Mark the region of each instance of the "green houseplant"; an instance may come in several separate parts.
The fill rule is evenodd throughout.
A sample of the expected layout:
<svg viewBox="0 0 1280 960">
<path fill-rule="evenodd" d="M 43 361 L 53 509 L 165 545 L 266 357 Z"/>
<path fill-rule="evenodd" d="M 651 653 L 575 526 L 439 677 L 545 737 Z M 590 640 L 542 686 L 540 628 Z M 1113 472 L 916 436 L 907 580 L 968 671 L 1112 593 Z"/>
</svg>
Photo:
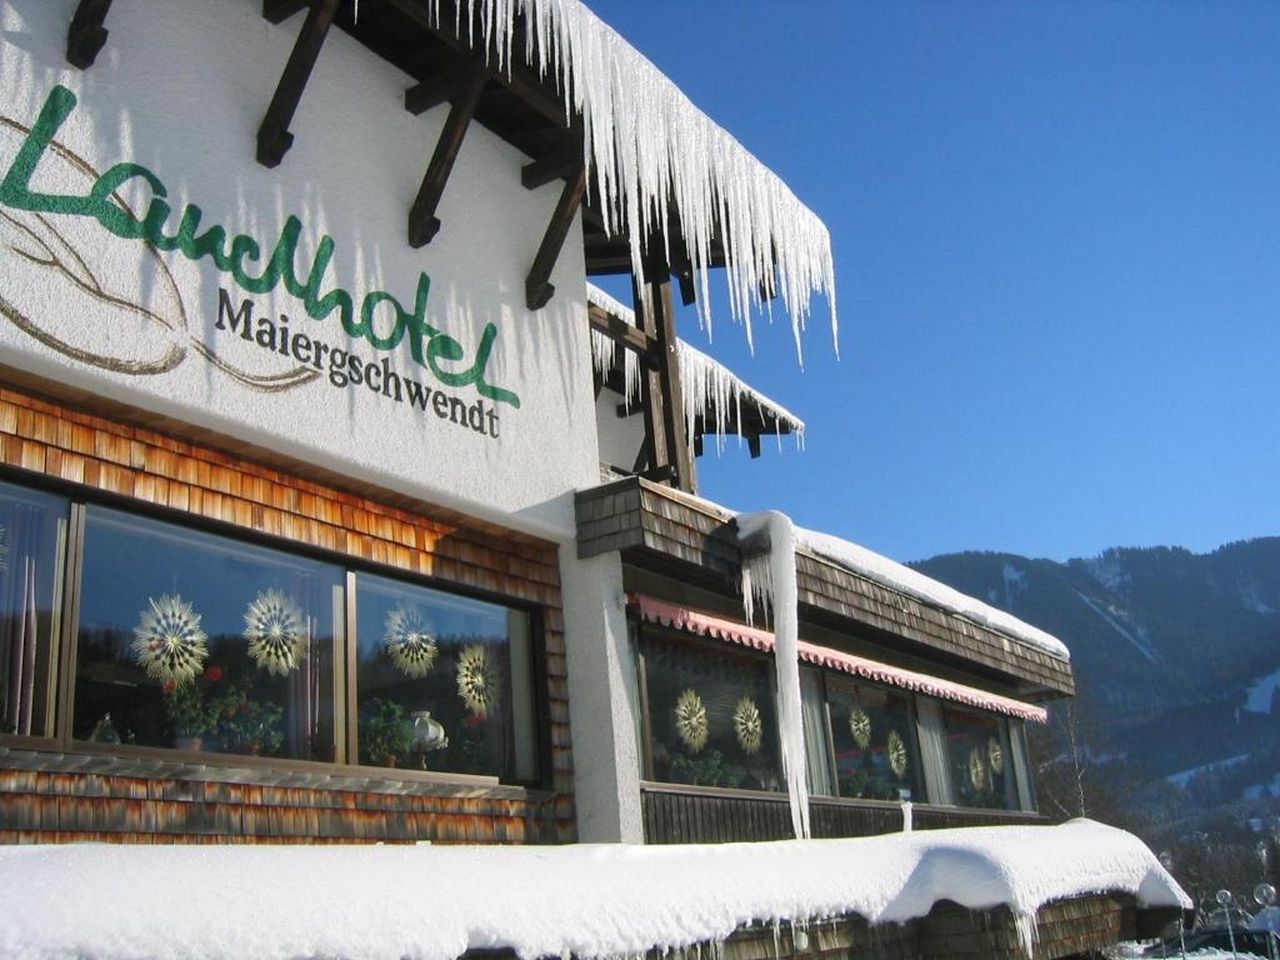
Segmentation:
<svg viewBox="0 0 1280 960">
<path fill-rule="evenodd" d="M 401 759 L 409 755 L 413 747 L 413 728 L 407 717 L 407 710 L 400 704 L 380 698 L 374 698 L 371 702 L 369 711 L 361 725 L 359 733 L 362 752 L 369 762 L 390 767 L 396 766 Z"/>
</svg>

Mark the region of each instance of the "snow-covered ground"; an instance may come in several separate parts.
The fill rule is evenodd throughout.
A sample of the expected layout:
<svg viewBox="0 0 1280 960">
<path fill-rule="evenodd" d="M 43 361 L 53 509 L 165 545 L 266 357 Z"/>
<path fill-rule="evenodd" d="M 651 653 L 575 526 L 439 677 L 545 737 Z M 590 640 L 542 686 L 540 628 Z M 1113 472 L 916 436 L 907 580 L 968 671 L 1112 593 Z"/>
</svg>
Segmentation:
<svg viewBox="0 0 1280 960">
<path fill-rule="evenodd" d="M 1199 774 L 1211 771 L 1220 771 L 1229 768 L 1250 758 L 1251 754 L 1246 753 L 1185 770 L 1169 775 L 1165 778 L 1167 782 L 1173 785 L 1185 788 L 1193 777 Z"/>
<path fill-rule="evenodd" d="M 1271 712 L 1272 699 L 1276 689 L 1280 684 L 1280 668 L 1270 674 L 1262 677 L 1249 687 L 1246 701 L 1241 709 L 1248 712 L 1267 714 Z"/>
<path fill-rule="evenodd" d="M 1102 891 L 1133 893 L 1141 906 L 1190 906 L 1190 901 L 1143 843 L 1128 833 L 1085 820 L 1050 827 L 993 827 L 909 833 L 854 839 L 690 846 L 577 845 L 560 847 L 68 846 L 0 847 L 0 956 L 31 958 L 231 958 L 355 957 L 451 960 L 471 948 L 511 947 L 523 958 L 562 956 L 594 957 L 723 940 L 741 925 L 859 914 L 874 923 L 900 922 L 923 916 L 942 898 L 976 909 L 1009 904 L 1028 939 L 1036 910 L 1049 901 Z"/>
</svg>

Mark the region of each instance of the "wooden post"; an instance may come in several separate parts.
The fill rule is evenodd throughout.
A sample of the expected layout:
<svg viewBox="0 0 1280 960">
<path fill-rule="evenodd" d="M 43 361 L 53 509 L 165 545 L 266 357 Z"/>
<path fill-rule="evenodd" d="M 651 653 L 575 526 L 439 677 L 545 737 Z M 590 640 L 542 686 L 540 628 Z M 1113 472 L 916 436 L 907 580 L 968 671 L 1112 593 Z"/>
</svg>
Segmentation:
<svg viewBox="0 0 1280 960">
<path fill-rule="evenodd" d="M 417 248 L 428 244 L 442 226 L 435 213 L 463 141 L 468 126 L 474 114 L 489 74 L 482 61 L 476 57 L 469 65 L 466 76 L 462 79 L 424 177 L 408 216 L 408 240 L 411 246 Z"/>
<path fill-rule="evenodd" d="M 257 161 L 270 169 L 278 166 L 292 145 L 293 136 L 288 129 L 341 0 L 316 0 L 309 10 L 257 135 Z"/>
<path fill-rule="evenodd" d="M 664 257 L 662 237 L 656 236 L 650 239 L 644 266 L 646 277 L 633 281 L 635 312 L 643 331 L 655 339 L 654 366 L 644 369 L 644 401 L 647 433 L 653 440 L 651 468 L 657 470 L 670 466 L 674 474 L 672 486 L 692 493 L 695 483 L 692 458 L 684 415 L 674 308 L 671 289 L 670 268 Z"/>
<path fill-rule="evenodd" d="M 68 29 L 66 57 L 71 64 L 80 69 L 88 69 L 95 61 L 108 36 L 104 24 L 111 5 L 111 0 L 79 0 Z"/>
</svg>

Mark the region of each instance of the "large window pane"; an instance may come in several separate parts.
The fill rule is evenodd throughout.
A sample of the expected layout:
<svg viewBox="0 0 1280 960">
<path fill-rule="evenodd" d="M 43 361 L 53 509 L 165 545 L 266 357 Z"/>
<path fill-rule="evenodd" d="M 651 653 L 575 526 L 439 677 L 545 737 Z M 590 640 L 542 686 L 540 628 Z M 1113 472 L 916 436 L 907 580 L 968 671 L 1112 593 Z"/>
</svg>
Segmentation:
<svg viewBox="0 0 1280 960">
<path fill-rule="evenodd" d="M 710 786 L 773 790 L 783 790 L 770 662 L 734 651 L 696 643 L 674 642 L 642 634 L 641 649 L 644 659 L 648 714 L 646 728 L 653 775 L 659 781 Z"/>
<path fill-rule="evenodd" d="M 852 682 L 844 678 L 828 677 L 828 691 L 839 795 L 844 797 L 883 800 L 905 800 L 920 799 L 921 768 L 910 694 L 901 691 Z"/>
<path fill-rule="evenodd" d="M 947 745 L 947 756 L 954 802 L 961 806 L 1007 809 L 1018 809 L 1018 800 L 1005 718 L 946 702 L 942 709 Z"/>
<path fill-rule="evenodd" d="M 531 682 L 532 658 L 528 613 L 362 573 L 357 579 L 359 762 L 369 765 L 487 775 L 530 781 L 536 779 L 536 725 Z"/>
<path fill-rule="evenodd" d="M 66 526 L 69 507 L 66 499 L 0 482 L 0 734 L 53 736 L 53 664 L 59 617 Z"/>
<path fill-rule="evenodd" d="M 332 653 L 335 633 L 342 621 L 342 572 L 339 568 L 222 537 L 116 511 L 90 507 L 87 512 L 75 687 L 74 736 L 79 740 L 330 761 L 334 756 Z"/>
</svg>

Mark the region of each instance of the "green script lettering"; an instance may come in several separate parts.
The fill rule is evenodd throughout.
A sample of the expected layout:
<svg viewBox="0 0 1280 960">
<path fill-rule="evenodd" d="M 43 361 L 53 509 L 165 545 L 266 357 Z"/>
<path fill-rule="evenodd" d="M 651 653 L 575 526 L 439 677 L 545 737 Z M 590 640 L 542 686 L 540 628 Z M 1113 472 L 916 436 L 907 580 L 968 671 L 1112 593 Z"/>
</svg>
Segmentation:
<svg viewBox="0 0 1280 960">
<path fill-rule="evenodd" d="M 362 338 L 381 353 L 395 350 L 407 338 L 410 355 L 417 364 L 427 367 L 439 381 L 451 387 L 473 386 L 481 396 L 519 408 L 518 394 L 487 382 L 486 370 L 498 332 L 495 324 L 487 323 L 471 365 L 458 369 L 444 369 L 439 361 L 465 362 L 465 348 L 454 338 L 432 327 L 425 319 L 431 278 L 420 272 L 413 309 L 409 311 L 391 292 L 376 290 L 366 293 L 357 312 L 351 294 L 340 287 L 322 292 L 335 244 L 330 236 L 322 234 L 303 283 L 296 271 L 296 255 L 303 224 L 294 214 L 287 218 L 270 256 L 262 263 L 262 246 L 253 238 L 237 234 L 229 240 L 224 228 L 215 224 L 199 234 L 203 211 L 192 203 L 182 210 L 176 233 L 168 234 L 163 229 L 172 212 L 166 185 L 152 171 L 136 163 L 120 162 L 99 175 L 86 197 L 33 192 L 29 183 L 49 145 L 78 102 L 73 92 L 58 84 L 52 89 L 36 121 L 0 184 L 0 204 L 26 211 L 88 217 L 119 238 L 145 241 L 163 252 L 177 251 L 191 261 L 208 259 L 247 293 L 266 294 L 281 286 L 302 303 L 308 317 L 321 322 L 337 310 L 343 330 L 352 338 Z M 110 198 L 130 181 L 144 183 L 151 196 L 141 221 Z M 378 309 L 392 318 L 389 331 L 382 336 L 374 329 L 374 314 Z M 242 314 L 231 312 L 231 304 L 220 302 L 219 328 L 231 317 L 234 331 Z"/>
</svg>

